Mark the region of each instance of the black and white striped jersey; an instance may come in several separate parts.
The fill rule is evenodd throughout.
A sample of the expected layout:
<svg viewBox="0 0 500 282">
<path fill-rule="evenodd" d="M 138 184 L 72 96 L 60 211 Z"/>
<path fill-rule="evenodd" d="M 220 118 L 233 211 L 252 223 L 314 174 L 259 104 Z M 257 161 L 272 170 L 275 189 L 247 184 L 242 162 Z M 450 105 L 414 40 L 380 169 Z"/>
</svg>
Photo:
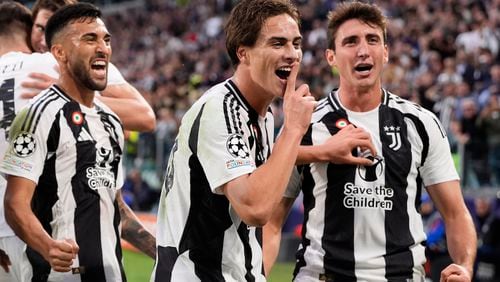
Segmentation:
<svg viewBox="0 0 500 282">
<path fill-rule="evenodd" d="M 0 156 L 3 157 L 4 153 L 8 146 L 7 140 L 10 126 L 17 112 L 28 103 L 28 99 L 21 98 L 21 93 L 31 91 L 20 84 L 26 80 L 31 72 L 41 72 L 53 77 L 58 77 L 55 67 L 57 63 L 53 56 L 49 53 L 41 54 L 28 54 L 21 52 L 10 52 L 0 56 L 0 99 L 1 103 L 0 112 Z M 3 200 L 6 186 L 6 181 L 3 176 L 0 176 L 0 237 L 14 236 L 14 232 L 6 222 L 4 216 Z"/>
<path fill-rule="evenodd" d="M 350 123 L 369 131 L 377 151 L 377 156 L 366 155 L 374 161 L 374 165 L 369 167 L 328 163 L 315 163 L 297 168 L 302 172 L 302 190 L 304 198 L 304 222 L 294 275 L 296 281 L 317 281 L 320 276 L 332 277 L 334 281 L 423 281 L 424 243 L 426 239 L 420 214 L 417 210 L 422 187 L 458 179 L 458 175 L 453 163 L 447 138 L 435 115 L 415 104 L 384 90 L 380 106 L 370 112 L 352 112 L 342 106 L 335 91 L 320 102 L 313 115 L 309 129 L 303 139 L 303 145 L 322 144 L 328 138 Z"/>
<path fill-rule="evenodd" d="M 260 116 L 248 103 L 231 79 L 210 88 L 190 109 L 184 116 L 174 147 L 171 153 L 159 206 L 157 230 L 157 242 L 158 248 L 157 261 L 150 281 L 265 281 L 262 263 L 262 229 L 248 226 L 241 220 L 220 189 L 224 184 L 240 176 L 250 173 L 267 160 L 272 148 L 274 123 L 272 114 L 269 110 L 265 117 Z"/>
<path fill-rule="evenodd" d="M 7 140 L 10 126 L 17 112 L 28 103 L 29 100 L 21 98 L 21 94 L 35 91 L 31 89 L 22 86 L 22 82 L 30 81 L 29 74 L 35 72 L 44 74 L 54 78 L 58 78 L 59 74 L 57 70 L 57 62 L 50 52 L 29 54 L 21 52 L 8 52 L 0 57 L 0 101 L 2 102 L 0 106 L 0 157 L 3 157 L 5 151 L 8 145 Z M 6 185 L 6 181 L 3 176 L 0 176 L 0 237 L 13 236 L 15 235 L 10 226 L 6 223 L 4 215 L 3 201 Z M 120 85 L 126 83 L 123 77 L 116 67 L 110 63 L 108 70 L 108 85 Z"/>
<path fill-rule="evenodd" d="M 107 106 L 96 100 L 93 108 L 88 108 L 71 99 L 58 87 L 54 85 L 34 98 L 30 103 L 18 113 L 10 129 L 10 143 L 0 167 L 2 173 L 30 179 L 37 184 L 32 201 L 32 209 L 46 231 L 55 239 L 73 238 L 79 246 L 79 252 L 73 266 L 80 273 L 62 273 L 53 271 L 45 260 L 36 252 L 28 247 L 27 254 L 33 269 L 33 276 L 39 281 L 108 281 L 125 281 L 121 260 L 120 233 L 119 229 L 120 217 L 116 199 L 117 190 L 123 185 L 122 150 L 124 142 L 123 129 L 119 119 Z"/>
</svg>

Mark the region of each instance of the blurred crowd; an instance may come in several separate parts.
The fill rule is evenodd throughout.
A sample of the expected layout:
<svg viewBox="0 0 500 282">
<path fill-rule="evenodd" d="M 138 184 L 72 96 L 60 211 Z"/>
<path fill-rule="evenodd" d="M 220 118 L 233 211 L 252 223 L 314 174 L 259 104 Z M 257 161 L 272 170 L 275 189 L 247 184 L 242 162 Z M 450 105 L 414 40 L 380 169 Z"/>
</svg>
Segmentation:
<svg viewBox="0 0 500 282">
<path fill-rule="evenodd" d="M 464 186 L 468 188 L 489 187 L 498 187 L 500 180 L 500 57 L 499 53 L 500 23 L 500 0 L 471 1 L 467 0 L 391 0 L 387 1 L 376 1 L 382 8 L 390 20 L 388 27 L 389 61 L 383 75 L 384 86 L 394 93 L 411 100 L 436 113 L 448 133 Z M 137 134 L 129 138 L 128 159 L 129 168 L 140 168 L 156 178 L 148 183 L 158 189 L 169 151 L 174 141 L 179 122 L 187 108 L 210 86 L 229 77 L 232 67 L 226 54 L 223 27 L 234 0 L 144 0 L 140 7 L 135 6 L 106 13 L 106 22 L 113 36 L 113 60 L 127 79 L 139 89 L 154 108 L 159 124 L 156 132 Z M 300 77 L 303 83 L 308 83 L 312 93 L 320 99 L 338 85 L 336 70 L 329 67 L 323 55 L 326 47 L 326 18 L 329 11 L 335 8 L 337 1 L 327 0 L 298 0 L 302 18 L 303 48 L 304 53 Z M 280 101 L 275 101 L 276 127 L 280 126 Z"/>
<path fill-rule="evenodd" d="M 437 115 L 448 135 L 464 187 L 470 190 L 482 188 L 500 188 L 500 0 L 390 0 L 376 2 L 390 19 L 388 27 L 389 61 L 383 74 L 384 87 L 396 94 L 419 104 Z M 225 0 L 144 0 L 141 5 L 123 9 L 109 9 L 106 18 L 107 25 L 113 35 L 113 61 L 128 80 L 140 90 L 153 107 L 157 116 L 157 131 L 150 133 L 129 132 L 127 146 L 127 163 L 129 174 L 125 190 L 128 204 L 139 210 L 154 209 L 157 192 L 160 187 L 170 149 L 174 142 L 180 120 L 189 106 L 210 86 L 229 77 L 233 69 L 226 54 L 223 28 L 225 20 L 235 1 Z M 297 0 L 302 17 L 303 59 L 300 75 L 301 83 L 309 84 L 312 94 L 319 99 L 338 86 L 338 76 L 335 69 L 331 69 L 324 58 L 327 36 L 326 19 L 329 11 L 335 8 L 336 0 Z M 500 281 L 500 203 L 497 197 L 471 197 L 466 200 L 475 221 L 479 237 L 478 261 L 475 281 Z M 428 198 L 424 196 L 422 208 L 426 223 L 428 236 L 429 278 L 436 274 L 442 266 L 449 264 L 442 222 Z M 289 230 L 294 231 L 300 224 L 300 206 L 297 215 L 289 218 Z M 281 125 L 280 100 L 274 102 L 277 131 Z"/>
</svg>

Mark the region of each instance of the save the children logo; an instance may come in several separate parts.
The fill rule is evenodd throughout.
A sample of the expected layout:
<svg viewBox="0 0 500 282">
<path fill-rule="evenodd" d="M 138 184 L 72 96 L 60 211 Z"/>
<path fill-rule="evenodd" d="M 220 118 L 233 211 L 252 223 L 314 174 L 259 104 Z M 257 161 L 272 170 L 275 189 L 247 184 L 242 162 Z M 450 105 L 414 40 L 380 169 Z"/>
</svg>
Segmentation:
<svg viewBox="0 0 500 282">
<path fill-rule="evenodd" d="M 88 180 L 88 184 L 91 189 L 96 190 L 106 188 L 110 189 L 114 189 L 115 183 L 115 178 L 112 169 L 111 165 L 113 158 L 112 150 L 102 147 L 96 149 L 96 159 L 94 167 L 88 167 L 86 170 L 86 175 Z"/>
</svg>

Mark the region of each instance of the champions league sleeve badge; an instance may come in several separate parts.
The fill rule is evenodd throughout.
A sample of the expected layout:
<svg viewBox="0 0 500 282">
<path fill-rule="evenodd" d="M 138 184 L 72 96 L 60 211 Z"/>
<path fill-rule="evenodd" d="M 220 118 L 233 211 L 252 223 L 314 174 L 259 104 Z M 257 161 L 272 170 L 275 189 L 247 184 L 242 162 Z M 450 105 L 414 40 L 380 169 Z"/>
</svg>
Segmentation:
<svg viewBox="0 0 500 282">
<path fill-rule="evenodd" d="M 249 156 L 249 151 L 248 147 L 244 141 L 242 136 L 239 134 L 234 134 L 230 136 L 229 137 L 226 142 L 226 147 L 228 151 L 233 157 L 240 158 L 248 158 Z"/>
<path fill-rule="evenodd" d="M 12 143 L 13 150 L 17 156 L 21 157 L 25 157 L 29 156 L 34 152 L 36 147 L 36 143 L 34 138 L 31 133 L 21 132 L 12 140 L 11 145 Z"/>
</svg>

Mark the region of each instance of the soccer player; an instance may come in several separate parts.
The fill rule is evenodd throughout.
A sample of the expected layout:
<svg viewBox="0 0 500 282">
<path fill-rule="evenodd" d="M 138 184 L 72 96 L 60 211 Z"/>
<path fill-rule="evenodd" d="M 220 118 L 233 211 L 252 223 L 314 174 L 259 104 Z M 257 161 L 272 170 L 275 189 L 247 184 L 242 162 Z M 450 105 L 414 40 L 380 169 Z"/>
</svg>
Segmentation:
<svg viewBox="0 0 500 282">
<path fill-rule="evenodd" d="M 281 199 L 295 163 L 301 138 L 308 126 L 311 113 L 316 103 L 305 84 L 295 89 L 295 82 L 302 55 L 298 11 L 289 1 L 271 0 L 241 0 L 232 10 L 225 28 L 227 50 L 236 70 L 231 78 L 209 89 L 185 114 L 170 159 L 160 201 L 157 230 L 157 258 L 151 281 L 266 281 L 262 269 L 261 226 L 265 224 Z M 282 132 L 273 147 L 273 117 L 269 105 L 277 97 L 283 97 L 285 118 Z"/>
<path fill-rule="evenodd" d="M 10 146 L 6 152 L 0 171 L 7 175 L 7 190 L 5 196 L 5 211 L 7 220 L 16 233 L 28 246 L 26 253 L 32 267 L 32 273 L 23 273 L 22 281 L 122 281 L 125 277 L 121 260 L 120 234 L 138 248 L 153 256 L 155 246 L 154 237 L 146 231 L 123 201 L 120 191 L 123 180 L 122 162 L 123 140 L 123 129 L 118 117 L 104 104 L 94 98 L 95 92 L 106 88 L 109 59 L 111 55 L 110 36 L 100 16 L 100 11 L 92 4 L 82 3 L 64 7 L 54 14 L 47 24 L 46 37 L 49 48 L 59 64 L 60 76 L 56 84 L 39 95 L 18 113 L 10 129 Z"/>
<path fill-rule="evenodd" d="M 0 96 L 2 111 L 0 117 L 0 154 L 2 158 L 8 145 L 7 140 L 10 126 L 16 114 L 29 101 L 20 97 L 20 93 L 25 89 L 21 85 L 22 81 L 26 79 L 31 71 L 42 72 L 52 76 L 59 75 L 53 67 L 58 64 L 50 54 L 32 54 L 29 45 L 29 36 L 32 24 L 31 13 L 27 8 L 16 2 L 8 1 L 0 4 Z M 22 281 L 20 275 L 30 269 L 24 250 L 25 245 L 14 233 L 5 220 L 3 200 L 7 183 L 3 175 L 0 179 L 0 249 L 4 250 L 4 256 L 9 258 L 10 265 L 2 264 L 5 268 L 0 270 L 0 282 Z"/>
<path fill-rule="evenodd" d="M 137 89 L 125 81 L 118 69 L 113 64 L 109 64 L 108 85 L 96 98 L 107 104 L 120 118 L 126 130 L 149 131 L 153 131 L 156 126 L 156 121 L 154 113 L 151 107 Z M 32 9 L 33 27 L 31 33 L 31 44 L 35 52 L 43 53 L 48 51 L 45 39 L 45 29 L 47 22 L 50 18 L 57 10 L 66 5 L 77 3 L 77 0 L 37 0 L 34 4 Z M 22 85 L 31 90 L 23 92 L 23 97 L 30 98 L 47 88 L 56 82 L 58 76 L 52 76 L 47 73 L 33 71 L 29 79 L 23 81 Z"/>
<path fill-rule="evenodd" d="M 339 70 L 340 86 L 318 103 L 309 128 L 302 141 L 305 148 L 299 154 L 298 162 L 315 162 L 299 167 L 303 179 L 296 182 L 301 184 L 304 197 L 304 219 L 301 244 L 297 253 L 297 260 L 293 281 L 424 281 L 424 244 L 426 239 L 421 218 L 418 210 L 421 188 L 425 187 L 445 221 L 448 247 L 453 263 L 443 270 L 441 277 L 442 281 L 470 281 L 476 249 L 476 237 L 471 217 L 464 203 L 446 135 L 436 117 L 430 112 L 383 89 L 381 83 L 381 75 L 384 65 L 389 60 L 386 33 L 386 19 L 377 6 L 359 2 L 346 2 L 338 5 L 330 15 L 328 24 L 329 46 L 325 54 L 329 64 Z M 354 165 L 324 161 L 323 150 L 316 148 L 332 136 L 339 134 L 345 126 L 356 126 L 369 132 L 377 154 L 361 149 L 355 153 L 371 160 L 372 165 Z M 266 264 L 269 268 L 276 256 L 279 239 L 279 229 L 293 201 L 292 197 L 284 200 L 266 228 L 264 246 L 269 246 L 265 253 Z"/>
</svg>

